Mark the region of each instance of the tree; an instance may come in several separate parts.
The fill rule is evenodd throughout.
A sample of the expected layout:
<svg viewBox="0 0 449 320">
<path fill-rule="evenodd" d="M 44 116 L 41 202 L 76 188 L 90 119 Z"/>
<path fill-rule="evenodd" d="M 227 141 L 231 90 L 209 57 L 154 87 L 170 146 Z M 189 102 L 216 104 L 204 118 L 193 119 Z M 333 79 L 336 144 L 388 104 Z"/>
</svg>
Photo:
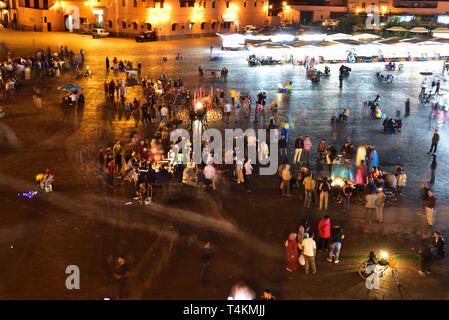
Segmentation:
<svg viewBox="0 0 449 320">
<path fill-rule="evenodd" d="M 337 27 L 338 31 L 350 34 L 353 32 L 353 27 L 356 25 L 361 24 L 364 22 L 362 17 L 358 15 L 346 15 L 339 19 L 339 23 Z"/>
</svg>

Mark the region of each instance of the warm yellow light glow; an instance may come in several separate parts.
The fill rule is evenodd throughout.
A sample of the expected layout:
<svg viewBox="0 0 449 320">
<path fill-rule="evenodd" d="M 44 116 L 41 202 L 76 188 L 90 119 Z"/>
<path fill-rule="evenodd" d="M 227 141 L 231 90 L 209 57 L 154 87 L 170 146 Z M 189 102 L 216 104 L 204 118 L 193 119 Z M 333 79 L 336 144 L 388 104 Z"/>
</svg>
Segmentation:
<svg viewBox="0 0 449 320">
<path fill-rule="evenodd" d="M 274 6 L 270 5 L 269 8 L 272 9 L 273 7 Z"/>
<path fill-rule="evenodd" d="M 228 9 L 227 9 L 225 14 L 222 15 L 223 18 L 228 21 L 233 21 L 237 19 L 237 12 L 239 8 L 235 5 L 233 4 L 232 3 Z"/>
<path fill-rule="evenodd" d="M 164 5 L 164 8 L 156 7 L 158 8 L 149 8 L 149 13 L 147 17 L 146 23 L 156 24 L 160 24 L 169 20 L 170 18 L 171 7 L 168 5 Z"/>
<path fill-rule="evenodd" d="M 195 6 L 193 10 L 192 18 L 190 19 L 194 22 L 197 22 L 202 21 L 204 17 L 203 14 L 203 9 L 205 8 L 199 7 L 200 6 L 195 4 Z"/>
<path fill-rule="evenodd" d="M 388 8 L 385 6 L 381 6 L 381 13 L 384 14 L 387 12 Z"/>
<path fill-rule="evenodd" d="M 283 2 L 282 5 L 285 6 L 288 4 L 285 2 Z"/>
<path fill-rule="evenodd" d="M 383 251 L 381 253 L 381 258 L 383 259 L 387 259 L 388 257 L 388 256 L 387 252 Z"/>
<path fill-rule="evenodd" d="M 89 4 L 89 2 L 87 1 L 83 4 L 86 6 L 90 5 Z"/>
<path fill-rule="evenodd" d="M 50 9 L 52 9 L 56 10 L 62 8 L 63 10 L 65 6 L 64 2 L 60 1 L 56 1 L 58 2 L 55 2 L 53 6 L 50 7 Z"/>
<path fill-rule="evenodd" d="M 357 8 L 356 11 L 357 14 L 361 12 L 361 9 L 359 8 Z"/>
</svg>

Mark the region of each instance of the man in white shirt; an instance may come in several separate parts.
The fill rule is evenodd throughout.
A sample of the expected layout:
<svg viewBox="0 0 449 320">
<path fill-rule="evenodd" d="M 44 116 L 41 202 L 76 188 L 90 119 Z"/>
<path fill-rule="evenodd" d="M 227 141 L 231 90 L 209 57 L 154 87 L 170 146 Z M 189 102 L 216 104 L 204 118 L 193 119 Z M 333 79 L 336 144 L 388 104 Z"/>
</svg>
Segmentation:
<svg viewBox="0 0 449 320">
<path fill-rule="evenodd" d="M 398 191 L 400 197 L 403 197 L 403 194 L 405 189 L 406 183 L 406 179 L 407 177 L 404 171 L 405 170 L 401 170 L 401 171 L 397 179 L 397 183 Z"/>
<path fill-rule="evenodd" d="M 314 238 L 314 234 L 310 233 L 308 238 L 306 238 L 302 241 L 301 248 L 302 253 L 305 259 L 305 273 L 308 274 L 309 272 L 309 268 L 311 268 L 313 274 L 317 273 L 316 272 L 315 255 L 316 257 L 316 243 L 313 238 Z"/>
<path fill-rule="evenodd" d="M 203 173 L 205 178 L 205 180 L 206 190 L 209 191 L 212 184 L 212 182 L 215 176 L 216 172 L 215 168 L 210 164 L 208 164 L 204 169 Z"/>
</svg>

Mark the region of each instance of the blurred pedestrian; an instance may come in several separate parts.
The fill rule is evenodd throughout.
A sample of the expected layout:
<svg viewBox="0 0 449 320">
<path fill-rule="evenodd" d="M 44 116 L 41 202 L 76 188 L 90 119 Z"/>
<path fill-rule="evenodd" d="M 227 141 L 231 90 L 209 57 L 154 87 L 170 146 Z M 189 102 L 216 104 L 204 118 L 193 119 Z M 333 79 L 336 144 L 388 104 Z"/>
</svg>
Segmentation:
<svg viewBox="0 0 449 320">
<path fill-rule="evenodd" d="M 252 176 L 253 168 L 251 164 L 251 160 L 248 158 L 245 163 L 244 166 L 244 183 L 246 192 L 251 192 L 251 188 L 250 183 Z"/>
<path fill-rule="evenodd" d="M 421 259 L 421 270 L 417 270 L 420 275 L 424 275 L 424 273 L 429 274 L 431 273 L 431 261 L 432 263 L 431 246 L 432 248 L 431 242 L 427 234 L 423 232 L 421 242 L 418 248 L 418 253 Z"/>
<path fill-rule="evenodd" d="M 377 190 L 376 207 L 376 214 L 377 222 L 379 223 L 383 223 L 383 212 L 385 200 L 385 195 L 382 188 L 378 188 Z"/>
<path fill-rule="evenodd" d="M 110 64 L 110 62 L 107 56 L 106 59 L 106 71 L 109 72 Z"/>
<path fill-rule="evenodd" d="M 432 154 L 432 162 L 430 167 L 431 173 L 431 179 L 429 183 L 430 184 L 434 184 L 435 180 L 435 173 L 437 166 L 436 155 L 434 154 Z"/>
<path fill-rule="evenodd" d="M 316 272 L 315 255 L 316 257 L 316 244 L 314 240 L 314 234 L 310 233 L 308 238 L 304 239 L 301 245 L 302 251 L 302 253 L 305 259 L 305 273 L 307 274 L 309 273 L 309 269 L 311 269 L 312 273 L 315 274 Z"/>
<path fill-rule="evenodd" d="M 376 208 L 377 194 L 375 193 L 370 193 L 372 194 L 367 194 L 365 197 L 366 202 L 365 207 L 366 212 L 365 214 L 365 218 L 362 220 L 365 222 L 372 223 L 373 221 L 373 213 Z"/>
<path fill-rule="evenodd" d="M 427 224 L 431 227 L 433 226 L 435 214 L 436 208 L 435 210 L 436 199 L 434 196 L 432 191 L 430 190 L 428 190 L 428 195 L 425 206 L 426 216 L 427 220 Z"/>
<path fill-rule="evenodd" d="M 311 176 L 311 173 L 308 173 L 306 177 L 304 178 L 303 183 L 305 191 L 305 195 L 304 208 L 311 208 L 312 201 L 313 197 L 313 192 L 315 188 L 315 183 Z"/>
<path fill-rule="evenodd" d="M 405 102 L 405 115 L 406 117 L 410 115 L 410 100 L 408 97 L 407 100 Z"/>
<path fill-rule="evenodd" d="M 212 253 L 211 250 L 210 246 L 210 242 L 207 242 L 204 246 L 202 251 L 201 260 L 202 265 L 201 276 L 201 283 L 202 285 L 206 284 L 207 280 L 207 277 L 209 273 L 211 262 Z"/>
<path fill-rule="evenodd" d="M 122 299 L 127 299 L 129 295 L 128 285 L 127 280 L 129 278 L 130 274 L 130 269 L 128 265 L 125 260 L 121 257 L 118 257 L 116 263 L 114 270 L 113 276 L 118 282 L 119 294 L 119 298 Z"/>
<path fill-rule="evenodd" d="M 444 253 L 444 248 L 445 242 L 443 238 L 439 232 L 437 231 L 436 230 L 433 234 L 432 243 L 432 249 L 431 247 L 432 254 L 432 258 L 435 259 L 440 259 L 444 258 L 445 254 Z"/>
<path fill-rule="evenodd" d="M 328 180 L 327 181 L 327 177 L 323 177 L 323 180 L 319 187 L 320 194 L 319 199 L 320 199 L 319 210 L 322 210 L 323 206 L 323 202 L 324 204 L 324 209 L 326 212 L 328 208 L 328 204 L 329 192 L 331 190 L 331 186 Z"/>
<path fill-rule="evenodd" d="M 329 215 L 325 215 L 320 221 L 318 225 L 318 229 L 319 233 L 318 234 L 319 238 L 318 245 L 318 250 L 320 251 L 323 249 L 327 250 L 331 234 L 331 223 Z"/>
<path fill-rule="evenodd" d="M 291 172 L 290 169 L 290 165 L 286 163 L 281 170 L 281 178 L 282 182 L 281 183 L 281 187 L 282 195 L 285 196 L 291 196 L 290 191 L 290 182 L 292 178 Z"/>
<path fill-rule="evenodd" d="M 336 225 L 332 228 L 331 233 L 331 240 L 329 256 L 326 261 L 330 262 L 339 263 L 339 257 L 343 240 L 345 236 L 344 233 L 343 228 L 338 225 Z"/>
</svg>

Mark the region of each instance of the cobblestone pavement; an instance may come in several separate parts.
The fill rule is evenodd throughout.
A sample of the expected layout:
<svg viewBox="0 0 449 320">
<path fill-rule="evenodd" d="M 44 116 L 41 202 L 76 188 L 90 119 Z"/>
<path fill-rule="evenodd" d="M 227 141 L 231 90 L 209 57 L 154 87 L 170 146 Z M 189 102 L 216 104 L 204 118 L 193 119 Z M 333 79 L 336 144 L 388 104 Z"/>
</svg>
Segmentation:
<svg viewBox="0 0 449 320">
<path fill-rule="evenodd" d="M 0 199 L 3 205 L 0 238 L 0 255 L 9 263 L 0 265 L 0 298 L 25 298 L 98 299 L 117 296 L 117 286 L 108 272 L 105 261 L 109 255 L 125 254 L 131 264 L 130 297 L 142 299 L 189 298 L 224 298 L 235 282 L 243 280 L 259 293 L 268 286 L 280 299 L 444 299 L 448 297 L 447 260 L 435 262 L 433 275 L 422 277 L 416 273 L 419 261 L 412 258 L 410 248 L 415 246 L 421 232 L 425 230 L 425 219 L 419 216 L 419 184 L 429 178 L 430 157 L 427 153 L 432 135 L 428 121 L 429 108 L 419 104 L 417 99 L 422 79 L 419 71 L 430 71 L 441 77 L 442 62 L 404 62 L 405 71 L 394 73 L 395 79 L 392 85 L 378 83 L 375 72 L 384 70 L 381 63 L 350 65 L 353 70 L 342 89 L 338 89 L 338 65 L 330 65 L 332 77 L 314 85 L 306 79 L 304 68 L 287 65 L 250 68 L 246 65 L 246 52 L 220 52 L 218 38 L 202 38 L 138 44 L 132 39 L 99 39 L 73 34 L 0 31 L 0 39 L 18 54 L 30 53 L 32 48 L 65 45 L 77 51 L 82 48 L 86 51 L 86 64 L 93 70 L 93 78 L 79 81 L 67 73 L 56 79 L 33 79 L 10 101 L 3 102 L 8 117 L 2 122 L 14 131 L 21 143 L 16 149 L 3 140 L 0 144 Z M 129 200 L 126 188 L 117 184 L 113 190 L 105 189 L 96 174 L 96 150 L 118 137 L 126 142 L 134 129 L 148 137 L 153 128 L 146 129 L 104 105 L 103 80 L 125 76 L 105 72 L 104 61 L 106 56 L 143 63 L 143 75 L 157 77 L 164 71 L 169 78 L 182 78 L 188 87 L 225 88 L 228 96 L 230 88 L 244 91 L 255 97 L 259 91 L 267 92 L 268 100 L 277 99 L 280 106 L 280 118 L 285 120 L 291 115 L 292 127 L 288 136 L 310 135 L 314 149 L 321 138 L 340 147 L 346 139 L 357 145 L 368 142 L 378 149 L 381 167 L 389 169 L 399 162 L 408 175 L 406 197 L 399 206 L 386 208 L 384 225 L 365 225 L 360 220 L 364 213 L 363 208 L 355 206 L 345 215 L 333 204 L 328 211 L 333 221 L 344 226 L 347 235 L 342 251 L 342 261 L 338 266 L 325 262 L 325 252 L 318 255 L 318 273 L 307 277 L 302 270 L 291 274 L 285 271 L 285 238 L 307 217 L 315 227 L 322 214 L 316 209 L 303 209 L 302 201 L 295 196 L 287 199 L 279 197 L 277 177 L 255 176 L 252 194 L 244 193 L 226 177 L 220 177 L 217 194 L 198 197 L 190 191 L 155 197 L 156 205 L 149 209 L 122 206 Z M 382 290 L 376 294 L 368 294 L 355 270 L 369 250 L 398 252 L 405 256 L 399 265 L 402 287 L 397 289 L 389 274 L 382 281 Z M 436 229 L 448 234 L 447 131 L 440 123 L 441 142 L 438 147 L 438 165 L 435 189 L 438 209 Z M 405 98 L 411 99 L 411 116 L 403 119 L 403 132 L 397 135 L 383 136 L 380 121 L 370 119 L 362 106 L 362 100 L 373 99 L 377 93 L 381 94 L 381 109 L 392 116 L 398 108 L 403 112 Z M 33 176 L 47 166 L 57 173 L 57 191 L 37 199 L 25 200 L 17 197 L 16 193 L 34 190 Z M 60 107 L 61 95 L 56 89 L 60 84 L 72 82 L 84 88 L 87 106 L 66 117 Z M 208 284 L 199 285 L 201 247 L 205 241 L 211 241 L 214 254 Z M 351 114 L 360 116 L 360 125 L 332 128 L 329 117 L 347 106 Z M 81 268 L 81 290 L 71 291 L 65 289 L 65 267 L 73 263 Z M 198 77 L 199 63 L 206 69 L 226 67 L 230 70 L 228 82 Z M 33 85 L 43 88 L 46 112 L 39 112 L 33 105 L 31 95 Z M 291 96 L 277 94 L 277 86 L 288 81 L 294 82 Z M 215 46 L 214 53 L 223 57 L 222 63 L 208 61 L 210 45 Z M 139 86 L 127 89 L 127 98 L 143 97 Z M 176 52 L 183 52 L 183 61 L 175 61 Z M 224 122 L 216 122 L 211 126 L 225 128 Z M 291 157 L 293 141 L 291 137 L 288 150 Z M 441 88 L 449 87 L 445 80 Z"/>
</svg>

